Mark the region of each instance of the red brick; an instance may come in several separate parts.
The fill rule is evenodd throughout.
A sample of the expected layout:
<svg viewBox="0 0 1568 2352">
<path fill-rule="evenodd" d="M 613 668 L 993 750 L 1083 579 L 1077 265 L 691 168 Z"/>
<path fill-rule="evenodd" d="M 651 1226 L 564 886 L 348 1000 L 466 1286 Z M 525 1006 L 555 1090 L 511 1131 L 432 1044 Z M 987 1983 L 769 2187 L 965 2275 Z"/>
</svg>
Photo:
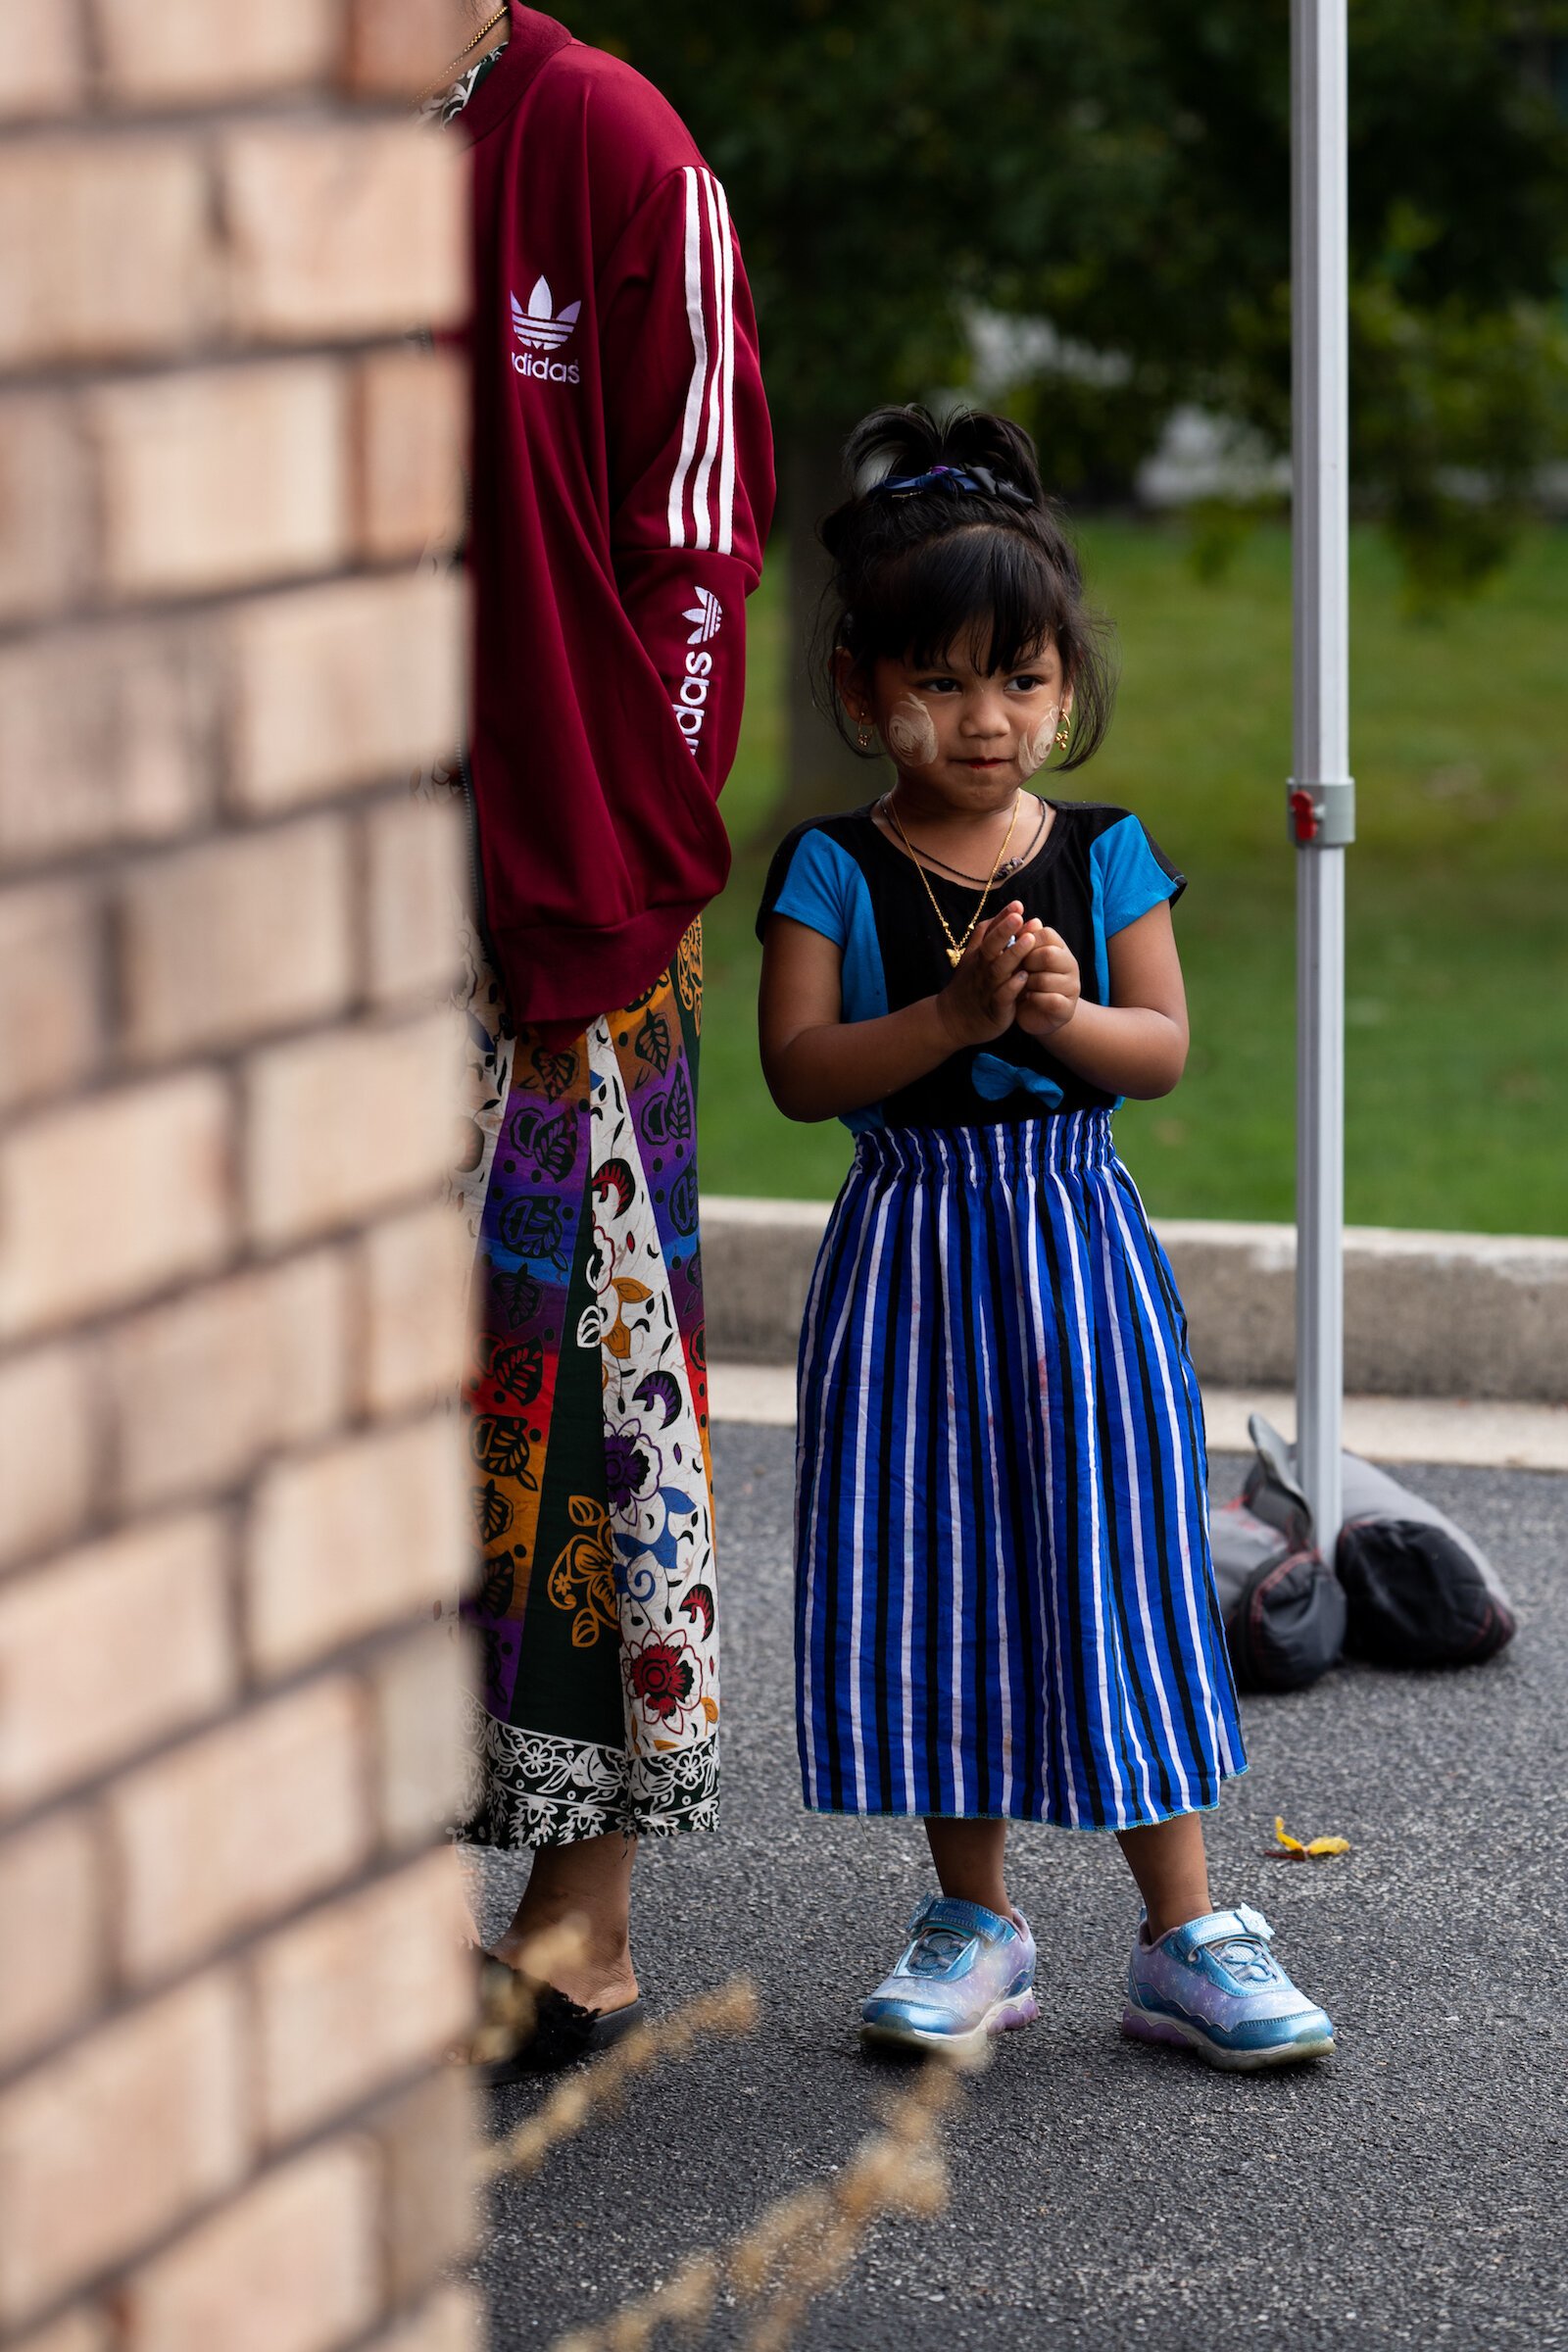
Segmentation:
<svg viewBox="0 0 1568 2352">
<path fill-rule="evenodd" d="M 266 6 L 236 10 L 215 9 L 208 0 L 161 0 L 150 9 L 144 0 L 90 0 L 101 67 L 100 87 L 111 107 L 173 106 L 237 100 L 273 91 L 319 84 L 336 61 L 340 31 L 337 0 L 266 0 Z"/>
<path fill-rule="evenodd" d="M 462 730 L 466 601 L 459 579 L 410 575 L 349 581 L 240 607 L 228 626 L 234 688 L 229 751 L 232 790 L 241 809 L 260 813 L 412 773 L 431 760 L 452 755 Z"/>
<path fill-rule="evenodd" d="M 377 1659 L 368 1677 L 376 1736 L 376 1790 L 383 1836 L 390 1847 L 403 1851 L 427 1844 L 466 1814 L 470 1763 L 463 1711 L 474 1676 L 468 1636 L 448 1619 L 424 1628 Z"/>
<path fill-rule="evenodd" d="M 349 0 L 349 34 L 345 76 L 349 87 L 360 95 L 386 98 L 415 97 L 439 80 L 450 64 L 464 49 L 466 40 L 494 10 L 486 9 L 482 18 L 470 19 L 462 0 Z"/>
<path fill-rule="evenodd" d="M 378 2114 L 373 2125 L 382 2159 L 387 2269 L 392 2300 L 399 2304 L 427 2288 L 448 2266 L 470 2249 L 475 2239 L 478 2198 L 472 2170 L 477 2119 L 469 2070 L 447 2065 Z"/>
<path fill-rule="evenodd" d="M 460 964 L 459 921 L 466 908 L 468 839 L 460 803 L 400 797 L 375 808 L 365 820 L 368 902 L 366 926 L 368 991 L 374 1003 L 389 1005 L 450 999 Z"/>
<path fill-rule="evenodd" d="M 103 2312 L 95 2307 L 80 2306 L 16 2346 L 16 2352 L 112 2352 L 109 2323 Z"/>
<path fill-rule="evenodd" d="M 117 1936 L 122 1970 L 134 1984 L 157 1978 L 353 1876 L 369 1851 L 372 1832 L 367 1785 L 363 1697 L 353 1684 L 337 1678 L 289 1693 L 119 1780 L 107 1795 L 106 1816 L 118 1889 Z"/>
<path fill-rule="evenodd" d="M 199 629 L 183 625 L 160 631 L 126 628 L 72 630 L 0 649 L 0 869 L 117 844 L 158 840 L 198 824 L 209 804 L 215 718 L 214 680 Z"/>
<path fill-rule="evenodd" d="M 462 1217 L 447 1203 L 439 1202 L 371 1227 L 361 1245 L 362 1292 L 364 1302 L 362 1401 L 372 1414 L 385 1417 L 456 1394 L 466 1371 L 468 1347 L 467 1291 L 474 1248 Z"/>
<path fill-rule="evenodd" d="M 463 525 L 463 470 L 466 452 L 467 371 L 450 353 L 413 349 L 375 353 L 362 364 L 356 377 L 356 543 L 371 562 L 388 562 L 456 547 Z"/>
<path fill-rule="evenodd" d="M 0 2241 L 0 2324 L 23 2322 L 82 2277 L 130 2253 L 203 2202 L 234 2186 L 246 2162 L 243 2015 L 232 1981 L 220 1975 L 196 1981 L 161 2002 L 117 2020 L 0 2096 L 0 2206 L 8 2223 Z"/>
<path fill-rule="evenodd" d="M 341 2139 L 268 2174 L 238 2201 L 135 2274 L 122 2297 L 124 2352 L 330 2352 L 361 2332 L 379 2307 L 376 2250 L 376 2186 L 373 2156 L 361 2142 Z"/>
<path fill-rule="evenodd" d="M 281 1675 L 387 1624 L 431 1609 L 438 1599 L 456 1592 L 463 1571 L 462 1458 L 452 1417 L 434 1416 L 425 1422 L 362 1438 L 302 1460 L 284 1462 L 263 1475 L 255 1498 L 246 1577 L 248 1632 L 253 1659 L 264 1674 Z"/>
<path fill-rule="evenodd" d="M 0 18 L 0 120 L 66 114 L 74 110 L 81 98 L 84 80 L 78 25 L 74 8 L 65 0 L 8 0 Z"/>
<path fill-rule="evenodd" d="M 97 2002 L 102 1984 L 99 1847 L 86 1814 L 72 1812 L 49 1816 L 37 1826 L 0 1840 L 0 1919 L 7 1923 L 0 1940 L 0 2069 L 11 2066 L 82 2018 Z"/>
<path fill-rule="evenodd" d="M 133 1058 L 165 1057 L 248 1042 L 260 1034 L 328 1016 L 345 1008 L 354 983 L 348 843 L 342 820 L 328 817 L 224 838 L 131 868 L 119 894 L 124 1042 Z"/>
<path fill-rule="evenodd" d="M 228 307 L 231 330 L 246 340 L 294 342 L 407 332 L 417 325 L 455 323 L 461 318 L 466 288 L 465 155 L 461 145 L 415 122 L 356 125 L 337 121 L 318 125 L 262 124 L 231 130 L 221 144 L 220 165 L 229 268 Z"/>
<path fill-rule="evenodd" d="M 255 1964 L 264 2128 L 270 2139 L 287 2138 L 356 2105 L 388 2080 L 438 2060 L 469 2024 L 474 1978 L 456 1856 L 448 1847 L 280 1933 L 261 1948 Z"/>
<path fill-rule="evenodd" d="M 304 1240 L 428 1193 L 449 1163 L 454 1147 L 457 1035 L 452 1015 L 444 1012 L 394 1028 L 345 1028 L 262 1051 L 250 1057 L 246 1071 L 246 1193 L 250 1233 L 268 1249 Z"/>
<path fill-rule="evenodd" d="M 347 1265 L 336 1251 L 324 1250 L 194 1291 L 113 1328 L 105 1342 L 106 1389 L 116 1433 L 116 1500 L 124 1510 L 136 1510 L 234 1485 L 270 1451 L 329 1437 L 342 1423 L 349 1396 Z"/>
<path fill-rule="evenodd" d="M 210 315 L 213 295 L 209 186 L 204 157 L 192 142 L 138 137 L 76 137 L 17 142 L 0 156 L 0 362 L 14 368 L 153 356 L 185 344 L 200 332 Z"/>
<path fill-rule="evenodd" d="M 83 1345 L 63 1345 L 8 1356 L 0 1365 L 0 1566 L 70 1540 L 79 1530 L 94 1507 L 101 1447 L 91 1357 Z"/>
<path fill-rule="evenodd" d="M 52 1322 L 136 1302 L 182 1276 L 209 1271 L 223 1257 L 230 1232 L 226 1094 L 220 1080 L 192 1072 L 46 1111 L 14 1130 L 0 1152 L 0 1336 L 24 1336 Z"/>
<path fill-rule="evenodd" d="M 193 1516 L 121 1534 L 0 1586 L 0 1805 L 38 1801 L 214 1713 L 231 1697 L 235 1684 L 221 1526 L 212 1517 Z"/>
<path fill-rule="evenodd" d="M 88 575 L 90 561 L 87 480 L 71 409 L 57 399 L 16 397 L 0 400 L 0 621 L 52 615 L 73 601 Z M 8 778 L 5 792 L 39 789 L 37 771 Z"/>
<path fill-rule="evenodd" d="M 97 907 L 91 895 L 78 888 L 41 884 L 0 893 L 0 1038 L 5 1041 L 0 1062 L 0 1111 L 62 1090 L 89 1076 L 98 1058 L 100 987 Z"/>
<path fill-rule="evenodd" d="M 441 2289 L 416 2312 L 384 2334 L 377 2336 L 368 2352 L 480 2352 L 485 2340 L 483 2308 L 475 2291 L 453 2283 Z"/>
<path fill-rule="evenodd" d="M 343 560 L 349 542 L 349 490 L 346 452 L 348 386 L 344 371 L 330 362 L 312 359 L 124 381 L 90 394 L 85 415 L 100 472 L 104 528 L 103 578 L 110 593 L 126 597 L 184 595 L 322 571 Z"/>
</svg>

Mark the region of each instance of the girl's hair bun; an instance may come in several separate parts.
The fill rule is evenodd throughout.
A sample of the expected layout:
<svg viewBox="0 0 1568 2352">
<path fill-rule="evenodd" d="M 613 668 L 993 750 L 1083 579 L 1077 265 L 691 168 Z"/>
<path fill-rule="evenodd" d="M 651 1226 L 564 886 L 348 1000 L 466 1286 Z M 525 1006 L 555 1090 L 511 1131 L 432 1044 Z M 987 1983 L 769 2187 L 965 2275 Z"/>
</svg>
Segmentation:
<svg viewBox="0 0 1568 2352">
<path fill-rule="evenodd" d="M 1045 489 L 1034 444 L 1020 425 L 994 414 L 959 409 L 939 419 L 921 406 L 879 408 L 855 426 L 844 451 L 852 494 L 820 523 L 820 537 L 834 564 L 817 630 L 815 665 L 827 708 L 846 742 L 857 749 L 839 689 L 840 656 L 848 654 L 851 668 L 866 675 L 879 658 L 933 663 L 978 633 L 992 670 L 1024 665 L 1048 642 L 1054 645 L 1073 692 L 1072 742 L 1064 769 L 1082 765 L 1103 739 L 1114 696 L 1114 668 L 1105 625 L 1087 608 L 1077 555 Z"/>
<path fill-rule="evenodd" d="M 853 430 L 846 448 L 846 464 L 857 491 L 865 496 L 884 478 L 921 475 L 941 466 L 959 473 L 977 466 L 999 483 L 1008 483 L 1030 505 L 1049 512 L 1034 446 L 1027 433 L 1010 420 L 993 414 L 958 408 L 940 421 L 922 407 L 886 407 L 870 414 Z"/>
</svg>

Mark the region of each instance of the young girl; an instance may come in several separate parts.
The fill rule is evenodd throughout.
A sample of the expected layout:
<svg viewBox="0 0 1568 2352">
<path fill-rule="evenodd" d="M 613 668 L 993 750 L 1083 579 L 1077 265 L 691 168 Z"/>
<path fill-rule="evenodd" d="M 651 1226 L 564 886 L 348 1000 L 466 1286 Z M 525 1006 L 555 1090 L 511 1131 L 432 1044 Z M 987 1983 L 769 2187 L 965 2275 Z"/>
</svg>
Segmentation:
<svg viewBox="0 0 1568 2352">
<path fill-rule="evenodd" d="M 1017 1817 L 1116 1833 L 1145 1904 L 1122 2011 L 1125 2032 L 1249 2070 L 1330 2051 L 1333 2027 L 1272 1958 L 1269 1926 L 1254 1910 L 1212 1908 L 1200 1816 L 1246 1763 L 1209 1564 L 1201 1406 L 1173 1278 L 1110 1139 L 1117 1101 L 1165 1095 L 1182 1076 L 1189 1032 L 1170 909 L 1185 884 L 1133 814 L 1028 789 L 1055 748 L 1077 768 L 1103 740 L 1112 697 L 1109 664 L 1026 434 L 1001 417 L 962 414 L 943 426 L 913 409 L 878 411 L 857 429 L 847 452 L 856 491 L 822 526 L 836 568 L 827 679 L 837 718 L 863 754 L 880 738 L 896 771 L 890 790 L 862 808 L 797 828 L 775 857 L 762 905 L 761 1055 L 774 1101 L 794 1119 L 843 1118 L 858 1141 L 815 1271 L 802 1342 L 797 1530 L 799 1731 L 807 1806 L 819 1811 L 923 1815 L 940 1892 L 917 1907 L 893 1971 L 862 2005 L 865 2037 L 960 2051 L 1037 2018 L 1034 1941 L 1004 1878 L 1006 1822 Z"/>
</svg>

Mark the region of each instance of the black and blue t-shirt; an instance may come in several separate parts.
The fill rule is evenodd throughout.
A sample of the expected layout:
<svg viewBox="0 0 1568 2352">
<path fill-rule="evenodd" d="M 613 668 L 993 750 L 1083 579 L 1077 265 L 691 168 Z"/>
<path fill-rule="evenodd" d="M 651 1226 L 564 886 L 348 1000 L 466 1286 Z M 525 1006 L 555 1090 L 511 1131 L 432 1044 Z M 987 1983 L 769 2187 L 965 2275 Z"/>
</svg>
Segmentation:
<svg viewBox="0 0 1568 2352">
<path fill-rule="evenodd" d="M 871 804 L 852 812 L 809 821 L 789 834 L 772 860 L 758 921 L 759 934 L 777 912 L 833 940 L 842 949 L 842 1017 L 851 1022 L 884 1015 L 936 993 L 953 978 L 944 935 L 914 860 L 877 825 Z M 1017 898 L 1029 916 L 1058 931 L 1079 962 L 1084 1000 L 1109 1002 L 1107 941 L 1160 903 L 1174 903 L 1187 885 L 1133 814 L 1117 807 L 1051 801 L 1055 818 L 1038 854 L 1004 877 L 992 897 L 992 910 Z M 1044 1046 L 1014 1026 L 988 1047 L 964 1050 L 897 1095 L 845 1117 L 851 1130 L 911 1125 L 946 1128 L 1007 1122 L 1112 1104 L 1116 1100 L 1056 1061 Z M 923 872 L 956 938 L 962 938 L 978 904 L 979 890 L 926 868 Z"/>
</svg>

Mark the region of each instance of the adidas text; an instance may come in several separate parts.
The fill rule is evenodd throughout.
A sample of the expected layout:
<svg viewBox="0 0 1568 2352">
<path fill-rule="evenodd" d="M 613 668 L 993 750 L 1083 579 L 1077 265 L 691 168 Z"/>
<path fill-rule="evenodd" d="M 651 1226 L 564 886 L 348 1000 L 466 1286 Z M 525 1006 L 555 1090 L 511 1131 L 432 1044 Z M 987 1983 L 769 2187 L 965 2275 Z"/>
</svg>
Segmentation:
<svg viewBox="0 0 1568 2352">
<path fill-rule="evenodd" d="M 706 715 L 714 656 L 706 650 L 693 650 L 686 654 L 683 679 L 671 708 L 692 752 L 697 753 Z M 724 614 L 718 597 L 705 586 L 694 589 L 694 604 L 681 614 L 689 624 L 688 647 L 702 649 L 720 633 Z"/>
<path fill-rule="evenodd" d="M 523 353 L 513 353 L 512 366 L 520 376 L 553 383 L 581 384 L 580 364 L 553 361 Z"/>
<path fill-rule="evenodd" d="M 685 674 L 672 709 L 692 752 L 697 752 L 705 720 L 710 689 L 709 681 L 713 667 L 713 656 L 707 651 L 694 651 L 685 656 Z"/>
</svg>

